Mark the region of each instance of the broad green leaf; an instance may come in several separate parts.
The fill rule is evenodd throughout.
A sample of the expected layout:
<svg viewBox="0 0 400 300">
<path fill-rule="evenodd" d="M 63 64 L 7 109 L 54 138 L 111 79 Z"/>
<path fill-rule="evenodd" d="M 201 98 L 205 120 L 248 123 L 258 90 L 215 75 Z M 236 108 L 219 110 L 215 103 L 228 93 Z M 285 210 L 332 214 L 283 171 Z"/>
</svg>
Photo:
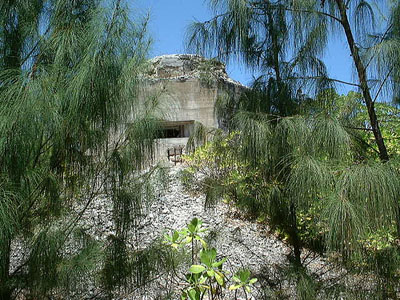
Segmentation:
<svg viewBox="0 0 400 300">
<path fill-rule="evenodd" d="M 165 234 L 164 237 L 165 241 L 163 241 L 163 243 L 167 243 L 172 240 L 170 236 L 167 234 Z"/>
<path fill-rule="evenodd" d="M 189 298 L 192 300 L 200 300 L 200 296 L 199 292 L 194 289 L 192 289 L 188 291 Z"/>
<path fill-rule="evenodd" d="M 172 241 L 175 242 L 178 240 L 179 236 L 179 232 L 178 231 L 174 231 L 172 238 Z"/>
<path fill-rule="evenodd" d="M 215 272 L 215 278 L 217 282 L 220 286 L 223 286 L 224 285 L 224 281 L 223 274 L 222 274 L 219 272 Z"/>
<path fill-rule="evenodd" d="M 202 239 L 200 239 L 200 241 L 202 245 L 203 248 L 206 249 L 208 248 L 208 246 L 206 242 Z"/>
<path fill-rule="evenodd" d="M 245 282 L 249 279 L 250 275 L 250 271 L 248 270 L 243 270 L 239 271 L 239 277 L 241 281 L 241 282 Z"/>
<path fill-rule="evenodd" d="M 249 282 L 249 284 L 253 284 L 259 280 L 256 278 L 252 278 Z"/>
<path fill-rule="evenodd" d="M 214 277 L 215 273 L 215 271 L 211 269 L 212 270 L 208 270 L 207 273 L 207 275 L 210 277 Z"/>
<path fill-rule="evenodd" d="M 188 229 L 190 233 L 194 233 L 196 228 L 193 224 L 189 224 L 188 227 Z"/>
<path fill-rule="evenodd" d="M 203 248 L 206 249 L 208 248 L 207 244 L 200 236 L 196 235 L 195 238 L 197 240 L 201 242 Z"/>
<path fill-rule="evenodd" d="M 204 271 L 205 269 L 205 267 L 200 265 L 192 265 L 189 270 L 190 272 L 194 274 L 198 274 Z"/>
<path fill-rule="evenodd" d="M 206 282 L 207 278 L 208 277 L 201 276 L 199 280 L 200 285 L 201 284 L 204 284 Z"/>
<path fill-rule="evenodd" d="M 214 262 L 212 265 L 212 267 L 216 268 L 221 266 L 225 261 L 226 263 L 226 260 L 228 259 L 224 258 L 223 259 L 217 262 Z"/>
<path fill-rule="evenodd" d="M 179 234 L 184 236 L 188 235 L 189 232 L 186 227 L 185 229 L 183 229 L 180 231 L 178 231 Z"/>
<path fill-rule="evenodd" d="M 206 249 L 208 250 L 203 249 L 200 254 L 200 260 L 206 265 L 211 268 L 214 261 L 216 257 L 217 253 L 216 249 L 214 248 L 210 249 Z"/>
<path fill-rule="evenodd" d="M 243 286 L 239 284 L 237 285 L 231 285 L 229 288 L 229 290 L 234 290 L 238 289 L 242 287 Z"/>
<path fill-rule="evenodd" d="M 237 282 L 238 283 L 242 282 L 241 281 L 236 275 L 234 276 L 233 277 L 233 281 Z"/>
<path fill-rule="evenodd" d="M 212 266 L 212 262 L 210 252 L 207 250 L 202 250 L 200 253 L 200 261 L 208 267 L 211 268 Z"/>
<path fill-rule="evenodd" d="M 212 261 L 216 259 L 217 253 L 216 249 L 214 248 L 213 248 L 209 250 L 210 256 Z"/>
<path fill-rule="evenodd" d="M 190 225 L 194 225 L 192 226 L 197 227 L 200 223 L 199 219 L 197 218 L 193 218 L 191 221 Z"/>
<path fill-rule="evenodd" d="M 183 242 L 184 243 L 188 244 L 189 243 L 192 241 L 192 237 L 188 236 L 187 236 Z"/>
</svg>

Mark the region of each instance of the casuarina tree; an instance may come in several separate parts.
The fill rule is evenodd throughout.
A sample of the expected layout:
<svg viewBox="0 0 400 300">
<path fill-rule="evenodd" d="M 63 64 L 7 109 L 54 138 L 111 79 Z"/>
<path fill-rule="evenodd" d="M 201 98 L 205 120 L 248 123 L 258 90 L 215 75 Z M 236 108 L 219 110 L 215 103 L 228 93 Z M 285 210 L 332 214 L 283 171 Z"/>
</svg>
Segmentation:
<svg viewBox="0 0 400 300">
<path fill-rule="evenodd" d="M 0 192 L 0 300 L 11 299 L 22 293 L 34 298 L 42 298 L 61 291 L 65 295 L 87 289 L 91 284 L 109 292 L 129 279 L 132 284 L 141 283 L 140 275 L 146 273 L 146 251 L 137 254 L 134 243 L 127 247 L 128 232 L 141 214 L 144 201 L 152 196 L 151 183 L 158 171 L 143 172 L 142 168 L 151 157 L 153 140 L 157 127 L 155 101 L 138 101 L 138 90 L 140 86 L 139 73 L 143 71 L 150 42 L 146 32 L 146 18 L 133 18 L 125 1 L 71 0 L 6 1 L 0 3 Z M 81 221 L 84 214 L 98 197 L 107 198 L 112 203 L 114 234 L 101 243 L 89 234 Z"/>
</svg>

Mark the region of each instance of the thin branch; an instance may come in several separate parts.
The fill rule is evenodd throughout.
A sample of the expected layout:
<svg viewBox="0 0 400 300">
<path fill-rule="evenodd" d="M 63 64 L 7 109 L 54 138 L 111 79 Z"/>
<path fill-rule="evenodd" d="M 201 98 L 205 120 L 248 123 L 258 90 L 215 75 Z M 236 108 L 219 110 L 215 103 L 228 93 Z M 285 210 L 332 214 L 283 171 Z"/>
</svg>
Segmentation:
<svg viewBox="0 0 400 300">
<path fill-rule="evenodd" d="M 372 131 L 372 129 L 368 128 L 359 127 L 345 126 L 345 128 L 356 130 L 368 131 Z"/>
<path fill-rule="evenodd" d="M 285 10 L 295 12 L 312 13 L 318 14 L 331 18 L 336 21 L 340 23 L 341 25 L 342 21 L 339 18 L 335 16 L 324 12 L 318 11 L 307 10 L 299 9 L 284 8 Z"/>
<path fill-rule="evenodd" d="M 377 153 L 379 156 L 380 152 L 367 142 L 362 138 L 356 134 L 351 133 L 351 132 L 350 130 L 350 134 L 358 141 L 362 144 L 371 149 L 376 153 Z"/>
<path fill-rule="evenodd" d="M 204 24 L 208 24 L 215 20 L 225 16 L 229 14 L 230 13 L 224 13 L 217 15 L 210 19 L 202 23 Z"/>
<path fill-rule="evenodd" d="M 390 24 L 382 36 L 378 44 L 382 43 L 383 41 L 386 37 L 386 36 L 389 32 L 393 26 L 393 24 Z M 374 52 L 372 56 L 370 58 L 368 62 L 365 67 L 367 69 L 375 56 L 377 52 Z"/>
<path fill-rule="evenodd" d="M 377 93 L 374 98 L 373 101 L 374 102 L 376 101 L 379 95 L 382 90 L 384 85 L 389 77 L 394 68 L 393 65 L 392 67 L 388 73 L 387 74 L 380 86 L 377 92 Z"/>
<path fill-rule="evenodd" d="M 305 13 L 317 14 L 322 15 L 331 18 L 336 21 L 340 23 L 342 23 L 341 19 L 335 16 L 328 13 L 316 10 L 297 9 L 292 8 L 283 6 L 278 6 L 270 5 L 269 7 L 272 9 L 282 9 L 282 8 L 287 11 Z M 258 3 L 253 3 L 253 8 L 258 9 L 263 9 L 254 5 Z M 259 15 L 265 15 L 265 13 L 259 13 Z"/>
<path fill-rule="evenodd" d="M 22 66 L 31 56 L 37 48 L 39 45 L 42 39 L 39 39 L 36 43 L 35 45 L 31 50 L 25 57 L 20 64 Z M 48 26 L 44 34 L 43 35 L 43 36 L 47 35 L 47 34 L 50 30 L 50 26 Z"/>
<path fill-rule="evenodd" d="M 360 87 L 360 85 L 355 83 L 348 82 L 336 79 L 322 77 L 322 76 L 312 76 L 308 77 L 291 77 L 285 78 L 289 80 L 306 79 L 326 79 L 326 80 L 340 83 L 352 86 L 359 87 Z"/>
<path fill-rule="evenodd" d="M 120 8 L 120 6 L 121 0 L 117 0 L 116 5 L 115 3 L 115 8 L 114 8 L 110 23 L 106 30 L 106 38 L 102 49 L 101 52 L 105 52 L 104 51 L 106 47 L 110 37 L 111 31 L 116 21 L 117 15 Z"/>
<path fill-rule="evenodd" d="M 90 192 L 89 196 L 83 208 L 78 212 L 76 216 L 72 218 L 72 220 L 66 227 L 63 232 L 65 233 L 64 238 L 64 242 L 68 239 L 73 230 L 76 226 L 78 222 L 83 216 L 92 202 L 100 193 L 107 182 L 107 178 L 102 178 L 102 180 L 99 184 L 95 183 L 91 186 L 93 187 Z M 106 164 L 102 164 L 98 169 L 94 178 L 94 182 L 96 182 L 104 169 L 106 168 Z M 62 245 L 64 244 L 63 242 Z"/>
</svg>

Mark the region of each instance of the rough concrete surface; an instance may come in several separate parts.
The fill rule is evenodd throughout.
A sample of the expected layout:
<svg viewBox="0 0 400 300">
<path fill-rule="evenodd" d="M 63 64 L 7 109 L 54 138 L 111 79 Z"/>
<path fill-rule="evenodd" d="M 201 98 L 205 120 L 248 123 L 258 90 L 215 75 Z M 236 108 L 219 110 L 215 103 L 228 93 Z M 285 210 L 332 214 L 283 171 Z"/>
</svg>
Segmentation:
<svg viewBox="0 0 400 300">
<path fill-rule="evenodd" d="M 218 121 L 214 113 L 214 105 L 218 97 L 228 93 L 237 96 L 246 88 L 238 82 L 231 79 L 227 74 L 224 65 L 218 61 L 208 60 L 198 55 L 178 54 L 155 57 L 151 60 L 149 70 L 146 78 L 147 86 L 144 93 L 145 96 L 152 95 L 156 95 L 163 108 L 163 119 L 169 121 L 187 121 L 191 120 L 199 122 L 208 127 L 218 127 Z"/>
</svg>

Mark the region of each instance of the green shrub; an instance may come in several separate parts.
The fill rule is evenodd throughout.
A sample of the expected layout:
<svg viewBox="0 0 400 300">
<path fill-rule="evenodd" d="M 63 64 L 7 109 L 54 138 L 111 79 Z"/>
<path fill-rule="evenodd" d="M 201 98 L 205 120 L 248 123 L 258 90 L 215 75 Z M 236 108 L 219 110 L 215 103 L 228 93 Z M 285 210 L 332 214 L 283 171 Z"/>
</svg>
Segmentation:
<svg viewBox="0 0 400 300">
<path fill-rule="evenodd" d="M 223 299 L 224 291 L 235 291 L 235 299 L 237 294 L 237 290 L 241 288 L 247 300 L 247 293 L 251 293 L 251 286 L 258 280 L 251 277 L 250 271 L 244 269 L 237 271 L 231 279 L 229 276 L 230 272 L 223 267 L 228 258 L 219 258 L 215 248 L 209 248 L 202 235 L 206 231 L 202 226 L 202 221 L 194 217 L 187 227 L 177 231 L 176 230 L 169 234 L 165 234 L 163 243 L 169 246 L 178 252 L 190 248 L 192 255 L 192 261 L 187 273 L 184 275 L 185 281 L 180 283 L 184 285 L 181 291 L 181 299 L 200 300 L 207 294 L 209 299 Z M 201 246 L 197 253 L 197 245 Z M 182 278 L 181 276 L 177 275 L 177 277 Z M 231 285 L 228 283 L 232 280 Z"/>
</svg>

